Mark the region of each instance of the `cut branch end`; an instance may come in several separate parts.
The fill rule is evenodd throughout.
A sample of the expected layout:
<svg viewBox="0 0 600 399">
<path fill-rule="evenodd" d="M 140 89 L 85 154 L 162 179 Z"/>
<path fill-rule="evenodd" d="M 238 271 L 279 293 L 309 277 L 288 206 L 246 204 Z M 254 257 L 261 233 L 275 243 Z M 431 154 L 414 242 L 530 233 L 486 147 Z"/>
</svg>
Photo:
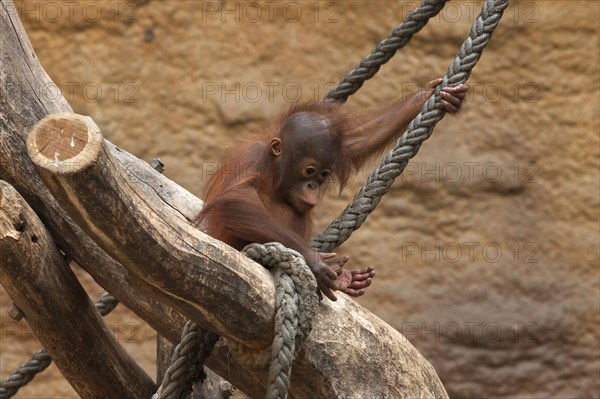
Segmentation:
<svg viewBox="0 0 600 399">
<path fill-rule="evenodd" d="M 35 125 L 29 134 L 27 140 L 27 148 L 30 157 L 35 164 L 55 174 L 66 175 L 78 172 L 86 168 L 95 161 L 99 153 L 103 137 L 98 127 L 91 118 L 73 113 L 57 113 L 46 116 Z"/>
</svg>

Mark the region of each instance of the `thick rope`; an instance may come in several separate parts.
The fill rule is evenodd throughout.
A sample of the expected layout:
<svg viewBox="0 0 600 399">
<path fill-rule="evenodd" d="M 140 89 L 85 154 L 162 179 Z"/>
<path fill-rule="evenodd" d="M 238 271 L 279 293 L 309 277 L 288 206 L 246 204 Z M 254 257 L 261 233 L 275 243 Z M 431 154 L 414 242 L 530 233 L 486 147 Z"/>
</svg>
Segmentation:
<svg viewBox="0 0 600 399">
<path fill-rule="evenodd" d="M 17 393 L 17 391 L 28 383 L 39 373 L 46 369 L 51 364 L 52 360 L 49 354 L 44 349 L 40 349 L 28 360 L 22 364 L 8 377 L 0 382 L 0 399 L 6 399 L 10 398 Z"/>
<path fill-rule="evenodd" d="M 206 376 L 203 369 L 203 364 L 210 354 L 219 337 L 216 334 L 205 331 L 197 322 L 187 321 L 182 332 L 182 337 L 180 342 L 176 347 L 172 356 L 171 363 L 166 371 L 161 385 L 158 391 L 152 397 L 152 399 L 185 399 L 192 390 L 193 383 L 196 381 L 203 381 Z"/>
<path fill-rule="evenodd" d="M 241 357 L 253 357 L 252 361 L 260 367 L 268 365 L 270 360 L 269 382 L 266 399 L 286 398 L 293 361 L 306 336 L 310 333 L 311 323 L 318 306 L 317 287 L 314 276 L 299 253 L 285 247 L 281 243 L 251 244 L 244 248 L 243 252 L 252 259 L 273 270 L 276 287 L 276 302 L 275 331 L 273 344 L 263 352 L 250 352 L 231 342 L 230 347 Z M 193 382 L 203 375 L 202 365 L 218 339 L 217 335 L 205 332 L 198 324 L 188 321 L 183 329 L 181 343 L 176 347 L 160 388 L 151 399 L 184 399 L 191 391 Z M 270 359 L 265 354 L 271 353 Z"/>
<path fill-rule="evenodd" d="M 375 209 L 382 197 L 389 189 L 397 176 L 401 174 L 410 159 L 416 155 L 422 143 L 430 137 L 437 122 L 441 120 L 446 113 L 441 106 L 440 92 L 444 87 L 457 85 L 466 82 L 473 68 L 480 58 L 485 47 L 489 42 L 493 32 L 500 20 L 504 10 L 508 5 L 508 0 L 487 0 L 483 6 L 482 11 L 473 24 L 469 36 L 462 45 L 458 54 L 448 69 L 447 75 L 443 78 L 443 82 L 436 87 L 434 94 L 423 106 L 421 112 L 412 122 L 397 142 L 395 148 L 388 153 L 381 162 L 379 167 L 372 173 L 364 187 L 356 194 L 351 204 L 319 235 L 312 239 L 311 245 L 320 252 L 330 252 L 347 240 L 352 233 L 362 225 L 370 213 Z"/>
<path fill-rule="evenodd" d="M 21 365 L 8 377 L 0 382 L 0 399 L 8 399 L 15 395 L 19 389 L 23 387 L 33 380 L 35 376 L 45 370 L 51 364 L 52 360 L 50 355 L 46 350 L 42 348 L 35 353 L 31 358 Z M 100 314 L 104 316 L 111 312 L 118 304 L 118 301 L 111 295 L 105 292 L 96 301 L 95 305 Z"/>
<path fill-rule="evenodd" d="M 252 244 L 244 248 L 244 252 L 252 259 L 262 264 L 268 268 L 273 268 L 276 287 L 276 308 L 274 341 L 271 347 L 271 358 L 266 399 L 285 399 L 287 396 L 293 362 L 302 344 L 312 328 L 312 319 L 316 313 L 318 305 L 317 288 L 315 277 L 306 264 L 304 258 L 299 253 L 288 248 L 279 243 L 269 243 L 265 244 Z"/>
<path fill-rule="evenodd" d="M 414 34 L 418 32 L 426 25 L 430 18 L 438 14 L 440 10 L 444 7 L 446 0 L 423 0 L 419 7 L 409 14 L 400 25 L 399 25 L 390 33 L 388 37 L 379 42 L 374 49 L 371 54 L 366 57 L 352 70 L 345 75 L 340 81 L 338 85 L 327 93 L 323 101 L 328 102 L 345 102 L 349 96 L 355 93 L 363 84 L 367 80 L 373 77 L 379 70 L 382 65 L 386 63 L 395 55 L 396 51 L 405 46 L 410 40 Z"/>
<path fill-rule="evenodd" d="M 99 312 L 102 317 L 107 315 L 115 309 L 119 302 L 117 299 L 107 292 L 105 292 L 95 301 L 95 306 Z"/>
</svg>

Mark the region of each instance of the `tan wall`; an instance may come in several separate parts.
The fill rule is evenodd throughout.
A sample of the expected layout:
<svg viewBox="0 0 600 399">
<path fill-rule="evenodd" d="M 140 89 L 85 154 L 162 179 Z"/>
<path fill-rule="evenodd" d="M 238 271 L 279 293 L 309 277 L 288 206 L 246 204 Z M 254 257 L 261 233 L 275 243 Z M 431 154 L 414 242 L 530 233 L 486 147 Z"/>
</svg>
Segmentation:
<svg viewBox="0 0 600 399">
<path fill-rule="evenodd" d="M 354 235 L 340 251 L 351 256 L 353 266 L 376 265 L 378 275 L 369 293 L 360 302 L 406 335 L 435 366 L 452 397 L 495 397 L 578 398 L 599 397 L 599 142 L 599 5 L 594 1 L 513 1 L 490 45 L 471 77 L 472 89 L 463 115 L 444 119 L 409 167 L 410 174 L 400 179 L 362 229 Z M 161 158 L 166 165 L 165 174 L 199 196 L 208 173 L 231 140 L 276 114 L 291 99 L 318 99 L 392 29 L 417 2 L 273 2 L 258 11 L 257 3 L 180 1 L 131 2 L 31 1 L 16 3 L 39 59 L 78 113 L 91 115 L 109 140 L 144 159 Z M 349 101 L 358 108 L 384 105 L 445 73 L 482 2 L 454 2 Z M 154 332 L 123 308 L 109 319 L 120 339 L 153 376 Z M 14 323 L 1 312 L 0 377 L 5 377 L 38 346 L 24 325 Z M 54 398 L 75 395 L 54 368 L 21 391 L 21 398 Z M 372 169 L 371 165 L 337 198 L 328 199 L 317 211 L 317 227 L 322 228 L 344 207 Z M 6 310 L 10 299 L 1 291 L 1 308 Z"/>
</svg>

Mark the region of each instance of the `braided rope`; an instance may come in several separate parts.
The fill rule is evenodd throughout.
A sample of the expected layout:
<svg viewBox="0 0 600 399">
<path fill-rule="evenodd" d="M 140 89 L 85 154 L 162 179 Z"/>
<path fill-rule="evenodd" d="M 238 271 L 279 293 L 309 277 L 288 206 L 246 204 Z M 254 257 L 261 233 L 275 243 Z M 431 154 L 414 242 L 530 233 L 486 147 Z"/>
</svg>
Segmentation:
<svg viewBox="0 0 600 399">
<path fill-rule="evenodd" d="M 259 244 L 250 244 L 242 250 L 252 259 L 262 264 L 266 267 L 274 269 L 274 277 L 276 285 L 276 299 L 275 334 L 273 343 L 270 348 L 271 358 L 266 399 L 285 399 L 287 396 L 293 362 L 302 344 L 312 328 L 311 322 L 317 310 L 318 305 L 317 288 L 315 277 L 307 266 L 303 257 L 299 253 L 288 248 L 279 243 L 268 243 L 263 245 Z"/>
<path fill-rule="evenodd" d="M 7 399 L 16 394 L 19 389 L 28 383 L 39 373 L 46 369 L 51 364 L 52 360 L 49 354 L 44 349 L 40 349 L 28 360 L 17 368 L 10 376 L 0 382 L 0 399 Z"/>
<path fill-rule="evenodd" d="M 384 157 L 379 166 L 369 177 L 366 184 L 355 196 L 351 204 L 319 235 L 312 239 L 311 245 L 320 252 L 329 252 L 347 240 L 352 233 L 362 225 L 370 213 L 375 209 L 382 197 L 389 189 L 397 176 L 401 174 L 410 159 L 416 155 L 422 143 L 430 137 L 436 124 L 443 118 L 445 112 L 441 107 L 440 89 L 449 86 L 454 86 L 466 82 L 473 68 L 480 58 L 485 47 L 490 40 L 493 32 L 500 20 L 504 10 L 508 5 L 508 0 L 486 0 L 481 13 L 474 22 L 468 38 L 462 44 L 458 54 L 450 66 L 441 84 L 436 87 L 434 94 L 423 106 L 421 112 L 410 124 L 407 130 L 396 143 L 395 147 Z"/>
<path fill-rule="evenodd" d="M 286 398 L 293 361 L 302 343 L 311 330 L 311 321 L 317 309 L 318 304 L 316 280 L 300 254 L 277 243 L 251 244 L 244 248 L 243 252 L 252 259 L 274 270 L 274 277 L 276 284 L 276 299 L 275 334 L 273 344 L 262 352 L 249 351 L 240 344 L 229 343 L 230 347 L 246 365 L 249 361 L 258 368 L 267 367 L 270 359 L 269 382 L 266 398 L 271 399 Z M 217 335 L 205 332 L 197 323 L 188 321 L 183 329 L 181 342 L 176 347 L 169 367 L 166 372 L 159 390 L 153 395 L 151 399 L 184 399 L 191 391 L 193 382 L 204 375 L 202 366 L 218 339 Z"/>
<path fill-rule="evenodd" d="M 95 301 L 95 306 L 99 312 L 102 317 L 107 315 L 115 309 L 119 302 L 117 299 L 107 292 L 105 292 Z"/>
<path fill-rule="evenodd" d="M 367 80 L 373 77 L 379 70 L 382 65 L 386 63 L 395 55 L 396 51 L 404 47 L 410 40 L 414 34 L 418 32 L 426 25 L 430 18 L 438 14 L 440 10 L 444 7 L 446 0 L 423 0 L 419 7 L 406 16 L 403 22 L 399 25 L 390 33 L 388 37 L 379 42 L 371 53 L 366 57 L 352 70 L 343 77 L 335 88 L 331 89 L 326 95 L 323 102 L 345 102 L 349 96 L 355 93 L 363 84 Z"/>
<path fill-rule="evenodd" d="M 152 399 L 185 399 L 192 390 L 193 383 L 196 381 L 203 381 L 206 376 L 203 369 L 203 364 L 210 354 L 219 337 L 216 334 L 205 331 L 197 322 L 187 321 L 182 332 L 182 337 L 180 342 L 176 347 L 172 356 L 170 365 L 166 371 L 161 385 L 157 392 L 152 397 Z"/>
<path fill-rule="evenodd" d="M 46 350 L 42 348 L 32 355 L 31 358 L 21 365 L 8 377 L 0 382 L 0 399 L 8 399 L 15 395 L 19 389 L 23 387 L 33 380 L 35 376 L 45 370 L 51 364 L 52 360 L 50 355 Z M 103 317 L 111 312 L 118 304 L 118 300 L 111 295 L 105 292 L 98 299 L 95 303 L 96 308 Z"/>
</svg>

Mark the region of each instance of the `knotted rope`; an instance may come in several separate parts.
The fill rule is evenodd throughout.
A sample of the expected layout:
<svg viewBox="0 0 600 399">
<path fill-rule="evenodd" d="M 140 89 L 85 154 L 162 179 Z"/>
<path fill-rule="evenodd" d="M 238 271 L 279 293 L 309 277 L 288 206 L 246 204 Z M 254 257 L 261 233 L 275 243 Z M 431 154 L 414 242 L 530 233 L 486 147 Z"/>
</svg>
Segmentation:
<svg viewBox="0 0 600 399">
<path fill-rule="evenodd" d="M 508 0 L 487 0 L 483 6 L 482 11 L 473 24 L 469 36 L 463 43 L 458 54 L 450 66 L 441 84 L 437 86 L 433 95 L 423 106 L 419 115 L 413 120 L 397 142 L 395 147 L 384 157 L 379 166 L 369 177 L 367 182 L 355 196 L 351 204 L 320 234 L 312 239 L 311 245 L 320 252 L 330 252 L 348 239 L 352 233 L 362 225 L 368 216 L 376 207 L 382 198 L 388 191 L 397 176 L 403 172 L 409 160 L 416 155 L 422 143 L 430 137 L 436 124 L 444 117 L 445 112 L 441 106 L 441 100 L 440 93 L 442 89 L 449 86 L 453 87 L 466 82 L 473 68 L 480 58 L 484 49 L 489 42 L 493 32 L 497 26 L 505 9 L 508 5 Z"/>
</svg>

